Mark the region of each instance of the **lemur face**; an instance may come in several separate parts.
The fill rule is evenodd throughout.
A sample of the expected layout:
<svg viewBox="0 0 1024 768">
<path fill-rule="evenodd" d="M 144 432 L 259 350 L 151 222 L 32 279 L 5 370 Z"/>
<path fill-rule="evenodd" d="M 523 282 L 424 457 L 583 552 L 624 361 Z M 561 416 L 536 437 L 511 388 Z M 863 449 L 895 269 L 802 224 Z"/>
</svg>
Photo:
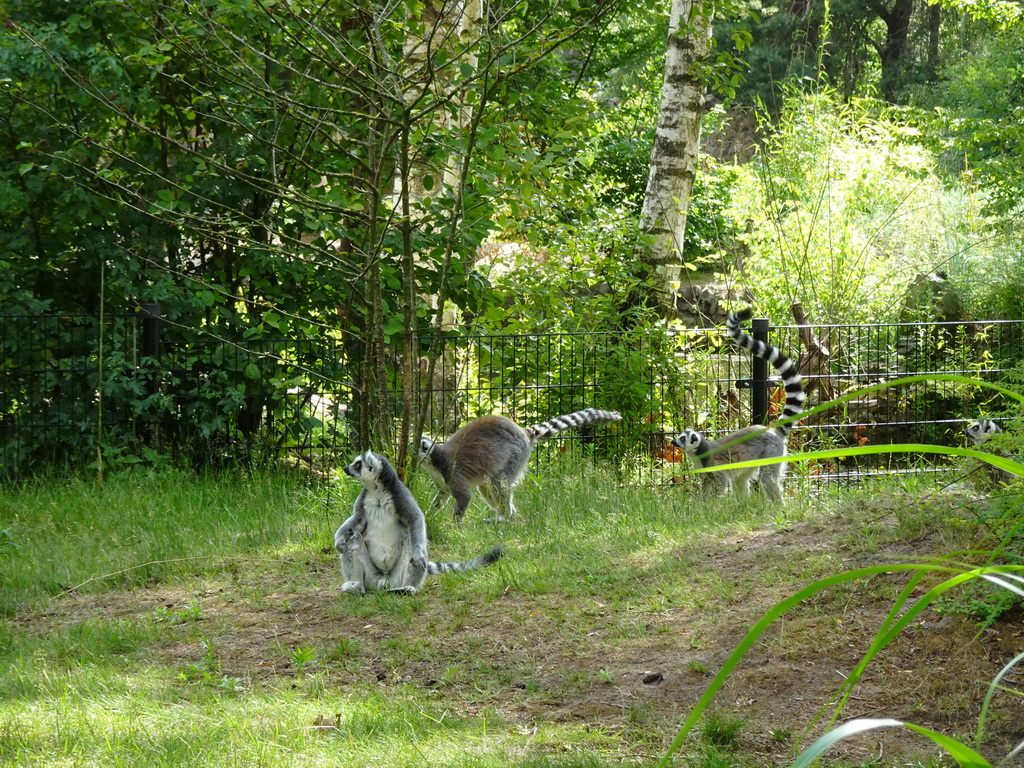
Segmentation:
<svg viewBox="0 0 1024 768">
<path fill-rule="evenodd" d="M 693 453 L 698 450 L 702 440 L 701 435 L 691 428 L 687 428 L 681 436 L 672 441 L 673 445 L 682 449 L 688 453 Z"/>
<path fill-rule="evenodd" d="M 974 420 L 965 430 L 965 433 L 974 445 L 979 445 L 985 441 L 994 434 L 1001 431 L 997 423 L 990 419 Z"/>
<path fill-rule="evenodd" d="M 435 443 L 432 439 L 425 435 L 422 435 L 420 439 L 418 452 L 420 460 L 427 458 L 434 449 Z"/>
<path fill-rule="evenodd" d="M 352 463 L 345 467 L 343 471 L 348 475 L 360 481 L 365 486 L 370 486 L 375 485 L 380 473 L 382 465 L 380 458 L 370 451 L 366 451 L 354 459 Z"/>
</svg>

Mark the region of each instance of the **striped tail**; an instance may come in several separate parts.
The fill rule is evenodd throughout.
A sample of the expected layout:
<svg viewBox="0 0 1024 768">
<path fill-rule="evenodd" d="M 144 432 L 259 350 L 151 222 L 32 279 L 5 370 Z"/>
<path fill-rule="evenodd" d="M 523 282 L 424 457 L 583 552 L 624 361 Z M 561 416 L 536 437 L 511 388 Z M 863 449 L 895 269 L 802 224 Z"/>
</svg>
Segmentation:
<svg viewBox="0 0 1024 768">
<path fill-rule="evenodd" d="M 621 421 L 621 413 L 614 411 L 606 411 L 592 408 L 588 408 L 577 412 L 553 418 L 545 422 L 536 424 L 524 429 L 532 443 L 571 428 L 593 423 L 603 423 Z"/>
<path fill-rule="evenodd" d="M 750 352 L 755 356 L 765 360 L 774 367 L 781 377 L 786 393 L 786 401 L 780 418 L 783 419 L 801 414 L 806 393 L 802 390 L 802 377 L 792 359 L 781 353 L 778 348 L 755 339 L 740 328 L 741 324 L 752 316 L 752 311 L 748 308 L 738 312 L 729 312 L 726 324 L 726 330 L 734 344 Z M 776 427 L 785 437 L 794 426 L 795 421 Z"/>
<path fill-rule="evenodd" d="M 495 547 L 493 550 L 469 560 L 460 562 L 439 562 L 427 561 L 427 574 L 441 574 L 451 572 L 465 572 L 482 568 L 495 562 L 501 557 L 502 551 L 500 547 Z"/>
</svg>

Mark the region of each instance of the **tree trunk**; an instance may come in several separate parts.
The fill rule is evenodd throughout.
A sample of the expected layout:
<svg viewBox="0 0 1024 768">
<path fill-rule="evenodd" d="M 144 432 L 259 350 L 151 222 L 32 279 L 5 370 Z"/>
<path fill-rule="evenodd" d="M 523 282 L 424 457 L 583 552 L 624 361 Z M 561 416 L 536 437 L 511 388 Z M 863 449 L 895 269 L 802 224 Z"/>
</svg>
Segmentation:
<svg viewBox="0 0 1024 768">
<path fill-rule="evenodd" d="M 926 20 L 928 41 L 927 48 L 927 74 L 929 82 L 937 82 L 938 76 L 940 53 L 941 6 L 937 4 L 928 6 Z"/>
<path fill-rule="evenodd" d="M 695 176 L 701 118 L 703 110 L 704 80 L 700 67 L 709 54 L 712 22 L 711 12 L 692 0 L 672 0 L 661 107 L 650 161 L 648 182 L 641 217 L 641 230 L 652 239 L 650 249 L 642 257 L 654 276 L 656 302 L 664 315 L 674 314 L 672 283 L 679 270 L 670 268 L 684 263 L 683 251 L 688 205 Z"/>
<path fill-rule="evenodd" d="M 456 55 L 460 61 L 474 73 L 479 67 L 478 51 L 483 15 L 483 0 L 461 0 L 456 7 L 452 25 L 457 27 L 457 46 Z M 466 103 L 466 91 L 462 91 L 453 95 L 452 102 L 453 109 L 446 112 L 449 130 L 455 135 L 463 136 L 472 119 L 472 110 Z M 454 190 L 461 182 L 461 172 L 462 158 L 453 152 L 447 163 L 444 177 L 445 185 L 448 190 Z"/>
<path fill-rule="evenodd" d="M 895 102 L 903 67 L 903 59 L 909 35 L 910 22 L 915 0 L 896 0 L 890 10 L 881 3 L 872 3 L 886 27 L 885 41 L 877 47 L 881 65 L 880 87 L 883 98 L 890 102 Z"/>
<path fill-rule="evenodd" d="M 442 282 L 439 294 L 421 297 L 416 280 L 416 268 L 429 265 L 429 257 L 414 251 L 413 232 L 419 217 L 412 205 L 425 199 L 434 185 L 425 183 L 428 177 L 434 182 L 439 175 L 443 183 L 440 193 L 461 200 L 464 177 L 462 170 L 468 145 L 460 151 L 458 138 L 465 138 L 472 119 L 472 108 L 466 103 L 467 67 L 472 73 L 479 67 L 478 50 L 483 11 L 482 0 L 459 0 L 437 4 L 428 0 L 417 12 L 423 31 L 422 37 L 412 33 L 419 25 L 411 24 L 405 47 L 405 62 L 409 73 L 403 97 L 407 107 L 403 122 L 400 159 L 397 170 L 395 192 L 403 245 L 400 266 L 403 286 L 402 307 L 404 322 L 401 377 L 402 409 L 395 467 L 403 478 L 407 466 L 412 426 L 423 424 L 426 403 L 416 412 L 420 382 L 420 344 L 416 310 L 422 299 L 437 307 L 437 322 L 443 322 L 446 287 Z M 449 137 L 448 153 L 440 151 L 443 141 L 427 151 L 409 141 L 415 125 L 414 109 L 425 107 L 427 100 L 435 102 L 431 119 L 437 128 L 432 138 Z M 462 66 L 439 66 L 434 58 L 441 49 Z M 457 230 L 461 210 L 452 211 L 451 228 Z"/>
</svg>

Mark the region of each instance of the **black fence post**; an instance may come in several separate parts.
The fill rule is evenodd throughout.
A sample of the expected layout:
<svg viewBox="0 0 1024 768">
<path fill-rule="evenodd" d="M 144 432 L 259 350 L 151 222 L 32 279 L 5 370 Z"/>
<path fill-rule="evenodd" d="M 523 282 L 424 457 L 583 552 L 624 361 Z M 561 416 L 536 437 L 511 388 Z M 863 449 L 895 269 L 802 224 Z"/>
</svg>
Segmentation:
<svg viewBox="0 0 1024 768">
<path fill-rule="evenodd" d="M 752 358 L 751 399 L 752 424 L 766 424 L 768 419 L 769 397 L 769 365 L 767 361 L 756 356 Z M 769 336 L 770 324 L 769 320 L 765 318 L 753 318 L 752 323 L 752 337 L 767 345 Z"/>
<path fill-rule="evenodd" d="M 161 307 L 159 303 L 143 303 L 141 307 L 141 319 L 140 356 L 153 359 L 157 363 L 149 366 L 146 377 L 146 392 L 151 397 L 157 394 L 160 389 L 161 368 L 160 367 Z M 159 441 L 158 430 L 155 419 L 144 427 L 143 433 L 146 444 L 152 447 L 156 447 Z M 155 414 L 156 410 L 150 413 Z"/>
<path fill-rule="evenodd" d="M 149 357 L 159 361 L 160 355 L 161 309 L 160 303 L 146 303 L 141 305 L 142 328 L 140 353 L 142 357 Z M 152 389 L 159 383 L 154 375 L 149 382 Z"/>
</svg>

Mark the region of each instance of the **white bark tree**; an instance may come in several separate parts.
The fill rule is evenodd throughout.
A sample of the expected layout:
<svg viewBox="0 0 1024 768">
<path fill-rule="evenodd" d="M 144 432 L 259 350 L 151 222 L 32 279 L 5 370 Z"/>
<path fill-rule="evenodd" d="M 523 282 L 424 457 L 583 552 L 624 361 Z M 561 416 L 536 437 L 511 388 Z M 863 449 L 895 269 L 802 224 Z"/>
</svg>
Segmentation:
<svg viewBox="0 0 1024 768">
<path fill-rule="evenodd" d="M 672 282 L 678 277 L 679 267 L 685 260 L 683 256 L 688 206 L 696 170 L 705 81 L 702 70 L 711 48 L 712 4 L 685 0 L 674 0 L 671 5 L 664 80 L 659 117 L 651 156 L 648 182 L 641 214 L 641 230 L 651 237 L 651 248 L 643 254 L 643 259 L 652 269 L 656 282 L 655 290 L 658 305 L 667 315 L 674 312 Z"/>
</svg>

